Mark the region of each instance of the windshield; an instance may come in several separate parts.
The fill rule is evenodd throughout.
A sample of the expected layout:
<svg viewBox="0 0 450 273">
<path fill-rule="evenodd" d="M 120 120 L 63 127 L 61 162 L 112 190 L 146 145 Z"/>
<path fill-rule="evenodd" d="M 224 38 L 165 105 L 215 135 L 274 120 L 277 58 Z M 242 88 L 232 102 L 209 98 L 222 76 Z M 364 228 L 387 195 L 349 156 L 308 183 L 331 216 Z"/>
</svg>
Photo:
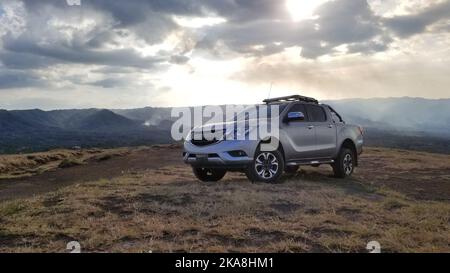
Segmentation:
<svg viewBox="0 0 450 273">
<path fill-rule="evenodd" d="M 256 105 L 250 106 L 246 108 L 242 111 L 237 114 L 233 117 L 227 117 L 227 121 L 231 121 L 238 120 L 236 121 L 244 120 L 248 120 L 251 118 L 258 118 L 259 116 L 260 111 L 262 114 L 267 113 L 266 117 L 271 118 L 273 113 L 275 117 L 276 116 L 280 116 L 279 115 L 285 108 L 287 104 L 271 104 L 269 105 Z M 272 111 L 276 111 L 276 107 L 278 107 L 278 115 L 276 112 L 272 113 Z"/>
</svg>

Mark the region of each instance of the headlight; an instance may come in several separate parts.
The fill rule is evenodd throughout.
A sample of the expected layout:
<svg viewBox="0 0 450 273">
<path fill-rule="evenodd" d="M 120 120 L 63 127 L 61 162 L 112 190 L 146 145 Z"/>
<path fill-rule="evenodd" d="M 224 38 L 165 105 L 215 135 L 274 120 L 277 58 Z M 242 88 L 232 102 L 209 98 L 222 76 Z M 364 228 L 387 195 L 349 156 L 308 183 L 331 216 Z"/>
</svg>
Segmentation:
<svg viewBox="0 0 450 273">
<path fill-rule="evenodd" d="M 185 141 L 191 141 L 192 139 L 193 130 L 190 130 L 186 137 L 185 136 Z"/>
<path fill-rule="evenodd" d="M 227 131 L 225 134 L 225 139 L 230 140 L 245 140 L 246 138 L 249 134 L 251 130 L 252 129 L 248 128 L 247 129 L 243 131 L 241 130 L 235 130 Z"/>
</svg>

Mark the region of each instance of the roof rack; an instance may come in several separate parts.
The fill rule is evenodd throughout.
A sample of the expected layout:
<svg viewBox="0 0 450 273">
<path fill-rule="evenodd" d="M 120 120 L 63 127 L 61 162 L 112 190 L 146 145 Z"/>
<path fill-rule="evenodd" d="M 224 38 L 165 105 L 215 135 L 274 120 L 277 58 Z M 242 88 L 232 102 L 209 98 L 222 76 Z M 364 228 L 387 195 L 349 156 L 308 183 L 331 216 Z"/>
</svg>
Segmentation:
<svg viewBox="0 0 450 273">
<path fill-rule="evenodd" d="M 265 99 L 263 102 L 267 104 L 275 102 L 283 102 L 300 101 L 314 103 L 318 104 L 319 103 L 318 100 L 317 100 L 313 98 L 299 95 L 291 95 L 293 96 L 277 97 L 278 98 Z"/>
</svg>

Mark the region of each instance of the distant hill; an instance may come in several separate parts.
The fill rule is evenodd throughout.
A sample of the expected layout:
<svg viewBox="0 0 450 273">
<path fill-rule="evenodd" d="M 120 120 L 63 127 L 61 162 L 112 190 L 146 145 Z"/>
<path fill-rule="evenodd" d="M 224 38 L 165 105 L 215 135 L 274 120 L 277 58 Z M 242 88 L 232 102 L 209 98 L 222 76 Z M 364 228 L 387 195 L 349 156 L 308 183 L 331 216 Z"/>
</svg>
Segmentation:
<svg viewBox="0 0 450 273">
<path fill-rule="evenodd" d="M 128 109 L 117 109 L 112 111 L 118 114 L 128 118 L 134 120 L 144 121 L 145 124 L 150 125 L 157 125 L 163 120 L 169 120 L 171 113 L 171 108 L 164 108 L 144 107 L 146 108 Z"/>
<path fill-rule="evenodd" d="M 14 111 L 10 111 L 10 114 L 14 116 L 16 118 L 20 119 L 36 128 L 38 127 L 43 128 L 49 127 L 53 127 L 57 128 L 58 126 L 57 122 L 55 119 L 49 112 L 43 111 L 39 109 L 32 109 L 34 110 Z"/>
<path fill-rule="evenodd" d="M 424 133 L 438 136 L 441 135 L 450 136 L 450 99 L 442 99 L 432 100 L 420 98 L 415 98 L 406 97 L 402 98 L 385 98 L 363 99 L 352 99 L 332 101 L 322 101 L 329 104 L 350 122 L 360 124 L 366 127 L 391 130 L 424 132 Z"/>
<path fill-rule="evenodd" d="M 173 142 L 170 135 L 171 126 L 174 120 L 171 116 L 171 108 L 144 107 L 135 109 L 78 109 L 43 111 L 38 109 L 6 111 L 0 109 L 0 153 L 13 153 L 25 151 L 38 151 L 60 147 L 85 146 L 111 147 Z M 379 98 L 375 99 L 355 99 L 328 101 L 321 101 L 330 105 L 343 116 L 347 122 L 361 125 L 366 128 L 366 143 L 372 145 L 405 148 L 450 153 L 450 99 L 432 100 L 417 98 Z"/>
<path fill-rule="evenodd" d="M 112 132 L 112 131 L 127 130 L 137 130 L 143 128 L 142 122 L 135 121 L 119 115 L 112 112 L 113 111 L 103 109 L 95 112 L 82 118 L 78 120 L 78 122 L 72 125 L 72 129 L 94 131 L 99 131 L 97 130 Z"/>
<path fill-rule="evenodd" d="M 39 127 L 17 116 L 12 113 L 5 110 L 0 110 L 0 132 L 4 134 L 6 133 L 10 134 L 30 131 L 35 130 Z"/>
<path fill-rule="evenodd" d="M 92 131 L 99 130 L 104 131 L 126 129 L 139 129 L 143 123 L 136 120 L 132 120 L 105 109 L 68 110 L 44 111 L 37 109 L 31 110 L 20 110 L 8 112 L 11 118 L 17 119 L 22 121 L 29 125 L 36 127 L 56 128 L 66 130 L 87 130 Z M 1 120 L 8 120 L 5 118 Z"/>
<path fill-rule="evenodd" d="M 146 145 L 156 143 L 172 143 L 167 126 L 160 128 L 156 126 L 146 126 L 144 121 L 130 119 L 106 109 L 84 109 L 44 111 L 37 109 L 32 110 L 16 110 L 12 111 L 0 110 L 0 153 L 11 153 L 41 151 L 60 147 L 65 148 L 69 148 L 74 146 L 91 147 L 102 147 L 107 148 L 111 147 L 124 146 Z"/>
</svg>

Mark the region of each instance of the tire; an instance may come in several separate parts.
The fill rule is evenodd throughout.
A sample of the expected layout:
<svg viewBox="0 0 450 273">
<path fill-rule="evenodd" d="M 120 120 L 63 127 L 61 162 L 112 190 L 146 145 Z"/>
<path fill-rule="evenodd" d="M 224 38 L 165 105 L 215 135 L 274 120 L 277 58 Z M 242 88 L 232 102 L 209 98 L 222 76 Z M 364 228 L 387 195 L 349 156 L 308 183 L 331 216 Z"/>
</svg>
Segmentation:
<svg viewBox="0 0 450 273">
<path fill-rule="evenodd" d="M 354 170 L 355 164 L 355 155 L 353 151 L 351 149 L 343 147 L 340 152 L 334 164 L 332 164 L 333 169 L 335 177 L 340 178 L 345 178 L 351 176 Z"/>
<path fill-rule="evenodd" d="M 248 179 L 253 182 L 259 182 L 274 183 L 278 181 L 283 172 L 284 168 L 284 160 L 282 154 L 277 150 L 268 152 L 262 151 L 258 149 L 256 153 L 253 162 L 247 167 L 246 174 Z"/>
<path fill-rule="evenodd" d="M 227 171 L 222 169 L 204 168 L 193 168 L 193 172 L 196 177 L 201 181 L 206 182 L 216 182 L 220 180 L 225 176 L 226 172 Z"/>
<path fill-rule="evenodd" d="M 293 174 L 297 173 L 298 169 L 299 171 L 299 166 L 286 166 L 285 169 L 285 173 L 289 174 Z"/>
</svg>

